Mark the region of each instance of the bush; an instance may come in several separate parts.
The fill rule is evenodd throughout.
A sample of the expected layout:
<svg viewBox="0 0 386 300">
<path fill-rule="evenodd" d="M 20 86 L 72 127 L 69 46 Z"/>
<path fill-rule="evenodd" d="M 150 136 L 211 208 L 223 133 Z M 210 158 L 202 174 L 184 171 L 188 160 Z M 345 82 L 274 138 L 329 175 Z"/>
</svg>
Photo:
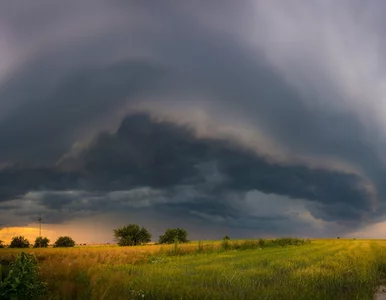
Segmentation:
<svg viewBox="0 0 386 300">
<path fill-rule="evenodd" d="M 56 241 L 54 245 L 54 247 L 73 247 L 75 246 L 75 242 L 71 237 L 67 236 L 60 236 Z"/>
<path fill-rule="evenodd" d="M 3 241 L 1 239 L 0 242 L 0 248 L 4 248 L 4 246 L 5 246 Z"/>
<path fill-rule="evenodd" d="M 265 240 L 261 238 L 260 238 L 258 242 L 259 246 L 259 247 L 263 248 L 265 245 Z"/>
<path fill-rule="evenodd" d="M 117 240 L 119 246 L 129 246 L 140 245 L 144 243 L 147 243 L 151 241 L 151 233 L 145 228 L 144 227 L 140 228 L 138 225 L 134 224 L 129 224 L 129 225 L 115 229 L 113 230 L 115 239 Z"/>
<path fill-rule="evenodd" d="M 37 237 L 36 239 L 33 247 L 36 248 L 47 248 L 50 240 L 46 237 L 42 238 L 44 237 Z"/>
<path fill-rule="evenodd" d="M 17 237 L 13 237 L 9 247 L 12 248 L 29 248 L 30 244 L 28 240 L 23 236 L 15 236 Z"/>
<path fill-rule="evenodd" d="M 165 234 L 160 236 L 159 239 L 159 243 L 162 244 L 170 244 L 175 243 L 175 239 L 176 240 L 180 243 L 188 243 L 187 236 L 188 234 L 186 230 L 179 228 L 175 228 L 177 229 L 167 229 L 165 232 Z"/>
<path fill-rule="evenodd" d="M 231 249 L 231 245 L 229 240 L 225 239 L 224 238 L 221 244 L 221 248 L 222 250 L 227 251 Z"/>
<path fill-rule="evenodd" d="M 230 237 L 226 235 L 226 236 L 223 237 L 223 240 L 230 240 Z"/>
<path fill-rule="evenodd" d="M 33 299 L 38 297 L 44 294 L 47 290 L 45 284 L 39 280 L 39 270 L 36 258 L 33 254 L 29 254 L 22 252 L 17 256 L 15 261 L 10 264 L 10 270 L 7 277 L 2 281 L 0 279 L 0 299 Z"/>
</svg>

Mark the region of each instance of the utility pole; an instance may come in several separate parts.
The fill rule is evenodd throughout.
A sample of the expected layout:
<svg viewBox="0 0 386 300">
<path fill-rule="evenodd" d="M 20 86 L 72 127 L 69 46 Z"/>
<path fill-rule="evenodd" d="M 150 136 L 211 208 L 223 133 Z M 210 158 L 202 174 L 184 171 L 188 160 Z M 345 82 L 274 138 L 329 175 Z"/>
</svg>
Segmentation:
<svg viewBox="0 0 386 300">
<path fill-rule="evenodd" d="M 41 225 L 42 219 L 41 214 L 38 219 L 39 223 L 39 237 L 41 237 Z"/>
</svg>

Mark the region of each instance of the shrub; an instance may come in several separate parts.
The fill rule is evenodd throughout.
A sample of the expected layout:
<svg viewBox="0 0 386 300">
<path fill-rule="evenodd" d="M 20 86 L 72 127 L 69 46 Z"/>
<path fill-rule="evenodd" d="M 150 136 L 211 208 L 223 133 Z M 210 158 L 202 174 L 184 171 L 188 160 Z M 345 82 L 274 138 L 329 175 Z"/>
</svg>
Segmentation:
<svg viewBox="0 0 386 300">
<path fill-rule="evenodd" d="M 42 238 L 44 237 L 37 237 L 35 240 L 34 246 L 32 247 L 37 248 L 47 248 L 50 240 L 46 237 Z"/>
<path fill-rule="evenodd" d="M 29 248 L 30 244 L 28 240 L 23 236 L 15 236 L 17 237 L 13 237 L 9 247 L 12 248 Z"/>
<path fill-rule="evenodd" d="M 39 270 L 36 258 L 33 254 L 29 254 L 22 252 L 17 256 L 15 261 L 10 264 L 10 270 L 7 277 L 2 281 L 0 281 L 0 299 L 33 299 L 38 297 L 44 294 L 47 290 L 45 284 L 39 280 Z"/>
<path fill-rule="evenodd" d="M 261 238 L 260 238 L 258 242 L 259 246 L 259 247 L 263 248 L 265 245 L 265 240 Z"/>
<path fill-rule="evenodd" d="M 226 235 L 226 236 L 223 237 L 223 240 L 230 240 L 230 237 Z"/>
<path fill-rule="evenodd" d="M 151 233 L 145 228 L 144 227 L 140 228 L 138 225 L 134 224 L 129 224 L 129 225 L 119 228 L 113 230 L 115 238 L 117 241 L 119 246 L 129 246 L 140 245 L 144 243 L 147 243 L 151 241 Z"/>
<path fill-rule="evenodd" d="M 67 236 L 60 236 L 56 241 L 54 245 L 54 247 L 73 247 L 75 246 L 75 242 L 71 237 Z"/>
<path fill-rule="evenodd" d="M 222 243 L 221 244 L 221 249 L 225 251 L 226 251 L 230 250 L 231 246 L 230 241 L 226 239 L 223 239 Z"/>
</svg>

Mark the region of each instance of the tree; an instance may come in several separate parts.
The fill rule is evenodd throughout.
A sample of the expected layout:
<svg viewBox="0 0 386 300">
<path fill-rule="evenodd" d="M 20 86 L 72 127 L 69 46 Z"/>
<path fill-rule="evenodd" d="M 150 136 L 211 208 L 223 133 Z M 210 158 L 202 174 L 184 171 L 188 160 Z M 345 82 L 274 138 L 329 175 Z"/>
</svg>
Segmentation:
<svg viewBox="0 0 386 300">
<path fill-rule="evenodd" d="M 50 240 L 46 237 L 42 238 L 44 237 L 37 237 L 35 240 L 34 246 L 32 247 L 37 248 L 47 248 Z"/>
<path fill-rule="evenodd" d="M 141 244 L 150 242 L 152 236 L 150 232 L 145 228 L 144 227 L 140 228 L 138 225 L 134 224 L 128 224 L 128 225 L 113 230 L 115 239 L 117 240 L 119 246 L 126 246 L 141 245 Z"/>
<path fill-rule="evenodd" d="M 0 242 L 0 248 L 4 248 L 4 243 L 1 239 Z"/>
<path fill-rule="evenodd" d="M 226 235 L 226 236 L 223 237 L 223 240 L 230 240 L 230 237 Z"/>
<path fill-rule="evenodd" d="M 13 237 L 9 247 L 12 248 L 29 248 L 30 244 L 30 242 L 23 236 L 15 236 L 17 237 Z"/>
<path fill-rule="evenodd" d="M 54 247 L 73 247 L 75 246 L 75 242 L 71 237 L 67 236 L 60 236 L 56 241 L 54 245 Z"/>
<path fill-rule="evenodd" d="M 180 243 L 188 243 L 187 236 L 188 234 L 186 230 L 179 228 L 175 228 L 177 229 L 167 229 L 165 232 L 165 234 L 160 236 L 159 239 L 159 243 L 162 244 L 171 244 L 177 241 Z"/>
</svg>

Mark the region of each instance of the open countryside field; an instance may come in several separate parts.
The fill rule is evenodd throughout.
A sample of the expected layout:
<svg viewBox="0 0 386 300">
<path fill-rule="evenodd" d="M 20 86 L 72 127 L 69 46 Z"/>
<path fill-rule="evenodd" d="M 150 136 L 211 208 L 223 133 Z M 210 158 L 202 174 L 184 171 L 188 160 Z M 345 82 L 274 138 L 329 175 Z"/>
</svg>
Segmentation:
<svg viewBox="0 0 386 300">
<path fill-rule="evenodd" d="M 385 277 L 386 265 L 386 240 L 341 240 L 313 240 L 309 243 L 296 246 L 279 246 L 267 241 L 263 248 L 243 249 L 243 245 L 249 245 L 253 241 L 238 242 L 239 249 L 225 251 L 220 242 L 194 242 L 183 245 L 154 245 L 127 247 L 108 246 L 102 247 L 90 247 L 27 249 L 22 251 L 35 254 L 39 262 L 41 279 L 48 284 L 49 293 L 40 299 L 372 299 L 377 288 Z M 11 260 L 21 249 L 5 249 L 0 249 L 0 258 L 3 262 Z"/>
</svg>

